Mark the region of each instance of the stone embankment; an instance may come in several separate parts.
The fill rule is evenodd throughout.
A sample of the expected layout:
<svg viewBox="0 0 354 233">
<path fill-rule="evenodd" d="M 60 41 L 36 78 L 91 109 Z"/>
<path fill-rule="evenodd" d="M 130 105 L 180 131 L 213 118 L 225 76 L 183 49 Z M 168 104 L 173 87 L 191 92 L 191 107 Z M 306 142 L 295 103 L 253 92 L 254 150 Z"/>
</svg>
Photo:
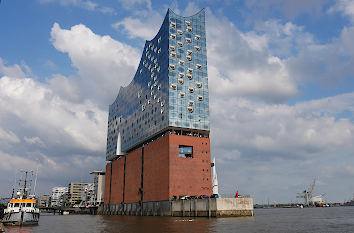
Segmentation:
<svg viewBox="0 0 354 233">
<path fill-rule="evenodd" d="M 162 201 L 135 203 L 126 203 L 105 205 L 103 211 L 101 213 L 105 215 L 121 215 L 144 216 L 174 216 L 207 217 L 226 217 L 231 216 L 235 217 L 244 216 L 254 216 L 253 203 L 253 198 L 213 198 L 211 199 L 200 199 L 184 200 Z"/>
</svg>

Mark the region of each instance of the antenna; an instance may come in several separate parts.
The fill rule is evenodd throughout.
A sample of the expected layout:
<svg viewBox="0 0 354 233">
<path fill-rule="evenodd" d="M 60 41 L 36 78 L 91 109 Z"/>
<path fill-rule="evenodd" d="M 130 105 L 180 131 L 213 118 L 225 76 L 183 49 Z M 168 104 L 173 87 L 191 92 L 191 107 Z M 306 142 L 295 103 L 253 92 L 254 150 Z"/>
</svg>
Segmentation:
<svg viewBox="0 0 354 233">
<path fill-rule="evenodd" d="M 15 172 L 14 181 L 12 193 L 12 197 L 10 198 L 14 198 L 15 187 L 16 183 L 16 170 Z M 0 0 L 0 1 L 1 1 L 2 0 Z"/>
<path fill-rule="evenodd" d="M 34 187 L 34 192 L 33 193 L 35 197 L 36 194 L 36 187 L 37 183 L 38 171 L 38 167 L 37 165 L 36 171 L 36 175 Z"/>
</svg>

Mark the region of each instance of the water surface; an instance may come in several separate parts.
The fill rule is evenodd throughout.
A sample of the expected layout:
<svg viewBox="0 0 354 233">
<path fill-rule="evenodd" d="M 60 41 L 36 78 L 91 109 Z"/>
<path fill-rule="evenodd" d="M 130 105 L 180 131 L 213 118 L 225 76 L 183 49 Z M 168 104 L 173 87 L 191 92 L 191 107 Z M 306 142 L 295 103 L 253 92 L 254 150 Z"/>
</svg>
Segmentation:
<svg viewBox="0 0 354 233">
<path fill-rule="evenodd" d="M 8 228 L 6 232 L 31 233 L 43 232 L 54 233 L 76 233 L 80 232 L 87 233 L 132 233 L 136 232 L 157 233 L 184 232 L 203 233 L 220 232 L 224 233 L 231 232 L 274 232 L 278 233 L 289 232 L 354 232 L 354 207 L 329 207 L 331 208 L 277 209 L 255 209 L 255 217 L 222 218 L 156 217 L 115 216 L 70 215 L 41 215 L 39 225 L 34 227 Z"/>
</svg>

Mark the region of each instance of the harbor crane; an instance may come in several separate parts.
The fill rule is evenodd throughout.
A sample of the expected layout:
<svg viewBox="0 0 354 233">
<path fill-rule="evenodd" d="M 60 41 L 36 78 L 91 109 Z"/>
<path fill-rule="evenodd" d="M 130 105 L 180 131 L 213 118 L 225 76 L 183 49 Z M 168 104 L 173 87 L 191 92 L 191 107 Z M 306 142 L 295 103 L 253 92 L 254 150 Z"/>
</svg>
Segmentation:
<svg viewBox="0 0 354 233">
<path fill-rule="evenodd" d="M 313 196 L 313 191 L 316 183 L 316 179 L 318 178 L 315 177 L 312 184 L 310 185 L 308 189 L 303 191 L 304 192 L 298 193 L 297 194 L 296 198 L 303 198 L 304 200 L 304 204 L 305 206 L 309 206 L 312 198 Z"/>
</svg>

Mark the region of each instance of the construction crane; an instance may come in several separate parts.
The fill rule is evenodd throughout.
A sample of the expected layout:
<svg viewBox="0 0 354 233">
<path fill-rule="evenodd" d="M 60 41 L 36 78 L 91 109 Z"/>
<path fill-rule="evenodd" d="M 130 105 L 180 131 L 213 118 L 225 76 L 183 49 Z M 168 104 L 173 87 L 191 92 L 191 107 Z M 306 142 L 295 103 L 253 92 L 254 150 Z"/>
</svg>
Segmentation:
<svg viewBox="0 0 354 233">
<path fill-rule="evenodd" d="M 309 206 L 311 201 L 313 192 L 316 182 L 316 177 L 315 177 L 313 182 L 309 187 L 308 189 L 303 191 L 304 192 L 298 193 L 297 194 L 296 198 L 303 198 L 304 200 L 304 204 L 305 206 Z"/>
</svg>

